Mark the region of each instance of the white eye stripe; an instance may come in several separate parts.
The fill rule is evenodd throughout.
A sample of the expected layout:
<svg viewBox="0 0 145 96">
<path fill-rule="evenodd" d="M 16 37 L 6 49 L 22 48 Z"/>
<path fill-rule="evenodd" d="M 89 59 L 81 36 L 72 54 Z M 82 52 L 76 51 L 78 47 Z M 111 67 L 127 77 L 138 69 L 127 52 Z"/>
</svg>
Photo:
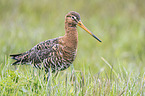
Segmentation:
<svg viewBox="0 0 145 96">
<path fill-rule="evenodd" d="M 77 18 L 74 16 L 70 17 L 76 22 L 78 22 Z"/>
<path fill-rule="evenodd" d="M 71 18 L 76 20 L 77 18 L 75 16 L 71 16 L 73 17 Z"/>
</svg>

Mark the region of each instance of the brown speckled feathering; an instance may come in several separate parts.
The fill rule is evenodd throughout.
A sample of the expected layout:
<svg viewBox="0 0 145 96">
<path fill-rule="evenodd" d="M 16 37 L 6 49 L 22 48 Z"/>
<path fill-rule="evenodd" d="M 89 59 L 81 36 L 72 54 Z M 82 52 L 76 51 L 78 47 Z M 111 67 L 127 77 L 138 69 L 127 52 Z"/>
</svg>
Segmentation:
<svg viewBox="0 0 145 96">
<path fill-rule="evenodd" d="M 65 34 L 64 36 L 53 39 L 47 40 L 38 44 L 28 51 L 24 53 L 12 55 L 9 56 L 13 57 L 11 58 L 17 60 L 11 65 L 24 64 L 33 64 L 36 68 L 40 68 L 44 67 L 46 72 L 49 72 L 50 66 L 52 72 L 64 70 L 68 68 L 71 65 L 75 58 L 77 51 L 78 34 L 77 32 L 76 25 L 80 26 L 82 28 L 95 38 L 100 42 L 102 41 L 100 40 L 84 26 L 80 19 L 80 17 L 79 13 L 72 11 L 65 16 Z"/>
</svg>

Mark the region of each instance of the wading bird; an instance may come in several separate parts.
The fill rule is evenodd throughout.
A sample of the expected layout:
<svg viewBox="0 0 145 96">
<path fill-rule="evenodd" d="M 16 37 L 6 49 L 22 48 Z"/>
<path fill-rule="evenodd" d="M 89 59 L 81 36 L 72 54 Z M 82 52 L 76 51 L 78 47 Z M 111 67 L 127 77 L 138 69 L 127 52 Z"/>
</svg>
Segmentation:
<svg viewBox="0 0 145 96">
<path fill-rule="evenodd" d="M 74 60 L 76 56 L 77 51 L 78 35 L 77 29 L 77 25 L 84 29 L 87 32 L 100 42 L 102 41 L 98 38 L 90 31 L 85 27 L 81 21 L 79 13 L 72 11 L 65 16 L 65 34 L 64 36 L 53 39 L 47 40 L 38 44 L 28 51 L 24 53 L 12 55 L 10 55 L 12 59 L 13 59 L 17 60 L 11 65 L 26 64 L 32 64 L 37 68 L 42 69 L 40 68 L 44 68 L 46 73 L 48 73 L 50 70 L 51 68 L 51 72 L 59 71 L 67 69 L 72 63 Z"/>
</svg>

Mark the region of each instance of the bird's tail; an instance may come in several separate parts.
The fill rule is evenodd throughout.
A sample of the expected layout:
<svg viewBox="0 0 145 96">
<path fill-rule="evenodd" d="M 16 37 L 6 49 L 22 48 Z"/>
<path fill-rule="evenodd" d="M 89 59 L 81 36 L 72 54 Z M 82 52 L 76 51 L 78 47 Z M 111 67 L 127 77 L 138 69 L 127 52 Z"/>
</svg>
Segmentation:
<svg viewBox="0 0 145 96">
<path fill-rule="evenodd" d="M 23 54 L 14 54 L 9 56 L 11 57 L 11 58 L 15 60 L 18 60 L 18 57 Z"/>
<path fill-rule="evenodd" d="M 11 57 L 11 58 L 15 60 L 18 60 L 16 61 L 10 65 L 15 65 L 20 63 L 21 61 L 20 56 L 23 54 L 14 54 L 9 56 Z"/>
</svg>

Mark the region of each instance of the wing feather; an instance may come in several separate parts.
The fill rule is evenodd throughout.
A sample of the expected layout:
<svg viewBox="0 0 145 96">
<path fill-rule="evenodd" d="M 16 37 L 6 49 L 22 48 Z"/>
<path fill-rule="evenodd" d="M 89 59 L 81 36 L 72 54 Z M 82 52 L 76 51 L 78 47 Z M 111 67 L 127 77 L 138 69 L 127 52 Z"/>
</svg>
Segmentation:
<svg viewBox="0 0 145 96">
<path fill-rule="evenodd" d="M 53 47 L 57 45 L 58 46 L 59 46 L 58 42 L 58 38 L 53 39 L 47 40 L 38 44 L 28 51 L 24 53 L 18 54 L 10 55 L 12 59 L 18 60 L 11 65 L 22 64 L 29 63 L 33 63 L 37 64 L 38 63 L 42 63 L 44 59 L 48 58 L 51 54 L 51 53 L 57 50 L 58 49 L 54 50 L 54 49 Z"/>
</svg>

